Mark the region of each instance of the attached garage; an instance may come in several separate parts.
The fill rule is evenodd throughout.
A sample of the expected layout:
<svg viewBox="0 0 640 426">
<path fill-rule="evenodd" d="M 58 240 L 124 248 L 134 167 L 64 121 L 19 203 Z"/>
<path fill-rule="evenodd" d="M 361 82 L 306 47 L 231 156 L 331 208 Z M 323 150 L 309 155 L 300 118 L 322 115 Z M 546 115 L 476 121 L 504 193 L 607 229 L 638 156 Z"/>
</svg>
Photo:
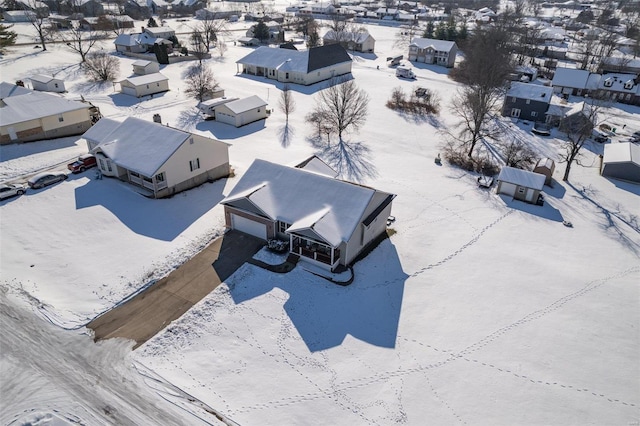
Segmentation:
<svg viewBox="0 0 640 426">
<path fill-rule="evenodd" d="M 234 229 L 262 239 L 267 241 L 267 229 L 266 225 L 241 216 L 235 214 L 231 214 L 232 224 L 232 229 Z"/>
</svg>

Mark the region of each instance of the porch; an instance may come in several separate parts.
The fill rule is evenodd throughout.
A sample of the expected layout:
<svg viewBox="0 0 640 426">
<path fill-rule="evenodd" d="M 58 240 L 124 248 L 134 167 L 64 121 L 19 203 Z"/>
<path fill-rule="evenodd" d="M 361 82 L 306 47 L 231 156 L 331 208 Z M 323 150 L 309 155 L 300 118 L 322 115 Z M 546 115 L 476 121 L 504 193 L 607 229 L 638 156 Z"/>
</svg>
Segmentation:
<svg viewBox="0 0 640 426">
<path fill-rule="evenodd" d="M 308 260 L 316 261 L 320 264 L 329 266 L 332 269 L 336 267 L 340 259 L 340 250 L 324 243 L 297 235 L 290 234 L 290 252 Z"/>
<path fill-rule="evenodd" d="M 167 183 L 163 172 L 151 178 L 129 170 L 127 173 L 129 182 L 133 184 L 149 190 L 153 192 L 154 196 L 157 196 L 157 193 L 161 190 L 167 188 Z"/>
</svg>

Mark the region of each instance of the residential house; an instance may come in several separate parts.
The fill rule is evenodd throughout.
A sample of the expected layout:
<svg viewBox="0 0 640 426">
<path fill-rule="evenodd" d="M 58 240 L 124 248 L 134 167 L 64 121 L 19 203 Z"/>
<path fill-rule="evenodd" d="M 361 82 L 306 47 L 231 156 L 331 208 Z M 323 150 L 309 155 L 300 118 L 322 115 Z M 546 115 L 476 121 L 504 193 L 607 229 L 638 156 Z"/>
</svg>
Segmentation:
<svg viewBox="0 0 640 426">
<path fill-rule="evenodd" d="M 235 97 L 228 97 L 230 98 L 224 96 L 224 90 L 222 90 L 222 96 L 215 96 L 211 99 L 204 100 L 198 103 L 197 108 L 206 116 L 210 119 L 216 120 L 216 114 L 215 112 L 216 108 L 223 104 L 239 100 L 239 98 Z"/>
<path fill-rule="evenodd" d="M 123 15 L 102 15 L 97 17 L 84 17 L 79 22 L 82 29 L 89 31 L 107 31 L 119 29 L 134 28 L 134 21 L 129 16 Z"/>
<path fill-rule="evenodd" d="M 610 73 L 600 76 L 597 87 L 598 95 L 614 102 L 617 102 L 634 105 L 640 105 L 640 88 L 638 76 L 634 74 L 626 74 Z"/>
<path fill-rule="evenodd" d="M 570 95 L 583 96 L 588 93 L 588 82 L 590 74 L 590 71 L 571 68 L 556 68 L 551 84 L 555 93 L 568 96 Z"/>
<path fill-rule="evenodd" d="M 120 92 L 126 94 L 137 97 L 140 97 L 165 92 L 169 90 L 168 78 L 161 73 L 157 72 L 158 73 L 128 77 L 116 83 L 120 85 Z"/>
<path fill-rule="evenodd" d="M 409 61 L 424 62 L 422 63 L 442 65 L 449 68 L 454 67 L 458 48 L 455 42 L 451 41 L 440 40 L 424 38 L 414 38 L 409 45 L 409 52 L 408 57 Z"/>
<path fill-rule="evenodd" d="M 141 20 L 146 19 L 152 16 L 153 11 L 151 5 L 145 0 L 126 0 L 124 4 L 124 10 L 127 15 L 131 17 L 135 20 Z"/>
<path fill-rule="evenodd" d="M 604 73 L 629 73 L 640 74 L 640 58 L 636 58 L 630 55 L 628 56 L 615 56 L 602 58 L 599 67 L 600 71 Z"/>
<path fill-rule="evenodd" d="M 552 177 L 555 170 L 555 163 L 552 159 L 546 158 L 540 158 L 536 163 L 532 172 L 540 174 L 545 176 L 545 185 L 551 186 L 552 182 Z"/>
<path fill-rule="evenodd" d="M 103 117 L 97 121 L 94 125 L 83 134 L 82 137 L 87 143 L 88 152 L 90 152 L 105 140 L 106 136 L 114 130 L 114 128 L 120 125 L 120 122 L 109 118 Z"/>
<path fill-rule="evenodd" d="M 242 72 L 253 75 L 262 76 L 285 83 L 308 85 L 342 75 L 351 73 L 352 59 L 340 44 L 333 44 L 313 48 L 303 51 L 265 47 L 260 47 L 250 53 L 236 62 L 242 67 Z"/>
<path fill-rule="evenodd" d="M 517 200 L 535 204 L 541 204 L 543 199 L 541 193 L 544 186 L 546 177 L 544 175 L 511 167 L 503 167 L 500 172 L 497 179 L 497 193 L 506 195 L 512 197 Z"/>
<path fill-rule="evenodd" d="M 330 30 L 323 36 L 323 44 L 326 45 L 337 43 L 347 50 L 356 51 L 366 53 L 373 53 L 375 46 L 375 38 L 365 31 L 359 32 L 354 32 L 344 31 L 336 33 L 335 31 Z"/>
<path fill-rule="evenodd" d="M 33 21 L 36 17 L 36 13 L 30 10 L 16 10 L 12 11 L 7 11 L 1 12 L 5 22 L 10 23 L 25 22 L 29 22 Z"/>
<path fill-rule="evenodd" d="M 147 75 L 157 73 L 159 73 L 159 63 L 146 60 L 138 60 L 132 63 L 133 71 L 134 75 Z"/>
<path fill-rule="evenodd" d="M 233 100 L 226 102 L 221 102 L 213 108 L 215 120 L 224 123 L 239 127 L 259 120 L 266 119 L 268 115 L 267 107 L 267 102 L 255 95 L 246 98 Z"/>
<path fill-rule="evenodd" d="M 637 183 L 640 183 L 640 145 L 630 142 L 624 142 L 620 143 L 614 143 L 605 145 L 601 166 L 601 175 L 604 176 Z"/>
<path fill-rule="evenodd" d="M 228 176 L 230 171 L 228 149 L 229 145 L 224 142 L 187 132 L 157 123 L 133 117 L 129 117 L 122 122 L 107 121 L 97 134 L 90 135 L 99 143 L 91 151 L 97 158 L 99 168 L 103 175 L 117 178 L 145 189 L 153 198 L 163 198 L 197 186 L 203 183 Z M 112 131 L 107 131 L 110 126 Z"/>
<path fill-rule="evenodd" d="M 269 37 L 268 40 L 263 40 L 266 42 L 284 42 L 284 33 L 281 24 L 275 21 L 266 21 L 264 23 L 268 30 Z M 255 31 L 258 24 L 255 24 L 249 28 L 246 32 L 245 36 L 249 38 L 255 37 Z"/>
<path fill-rule="evenodd" d="M 34 12 L 38 18 L 44 18 L 49 16 L 50 12 L 49 6 L 45 3 L 41 1 L 35 0 L 16 0 L 16 6 L 20 9 Z"/>
<path fill-rule="evenodd" d="M 102 2 L 97 0 L 73 0 L 74 7 L 75 11 L 81 13 L 86 17 L 96 17 L 105 14 L 105 10 L 104 6 Z"/>
<path fill-rule="evenodd" d="M 378 19 L 385 20 L 393 20 L 397 19 L 398 15 L 402 11 L 396 8 L 382 7 L 378 8 L 375 12 L 378 18 Z"/>
<path fill-rule="evenodd" d="M 114 42 L 117 51 L 124 54 L 131 53 L 145 53 L 152 50 L 155 44 L 164 44 L 168 47 L 168 52 L 171 53 L 173 44 L 171 41 L 163 38 L 155 38 L 146 33 L 136 33 L 134 34 L 121 34 L 117 36 Z"/>
<path fill-rule="evenodd" d="M 61 79 L 46 75 L 41 74 L 37 74 L 29 78 L 30 79 L 33 90 L 41 91 L 46 92 L 50 92 L 61 93 L 66 91 L 64 81 Z"/>
<path fill-rule="evenodd" d="M 168 39 L 175 36 L 175 30 L 167 26 L 161 27 L 150 27 L 144 28 L 143 26 L 142 32 L 148 34 L 151 38 L 155 38 Z"/>
<path fill-rule="evenodd" d="M 395 195 L 300 168 L 285 166 L 257 159 L 250 166 L 227 197 L 220 203 L 224 205 L 226 227 L 253 235 L 264 240 L 277 238 L 289 241 L 290 253 L 303 260 L 329 270 L 334 270 L 340 265 L 347 266 L 375 240 L 386 232 L 387 222 Z"/>
<path fill-rule="evenodd" d="M 237 41 L 244 46 L 258 46 L 260 45 L 260 41 L 256 38 L 250 37 L 240 37 Z"/>
<path fill-rule="evenodd" d="M 56 138 L 81 134 L 91 127 L 97 109 L 88 103 L 70 100 L 56 95 L 31 90 L 2 81 L 0 85 L 0 144 L 14 143 Z"/>
<path fill-rule="evenodd" d="M 510 88 L 506 94 L 502 110 L 503 116 L 508 116 L 524 120 L 539 121 L 544 121 L 551 100 L 553 89 L 550 87 L 530 83 L 512 82 Z"/>
</svg>

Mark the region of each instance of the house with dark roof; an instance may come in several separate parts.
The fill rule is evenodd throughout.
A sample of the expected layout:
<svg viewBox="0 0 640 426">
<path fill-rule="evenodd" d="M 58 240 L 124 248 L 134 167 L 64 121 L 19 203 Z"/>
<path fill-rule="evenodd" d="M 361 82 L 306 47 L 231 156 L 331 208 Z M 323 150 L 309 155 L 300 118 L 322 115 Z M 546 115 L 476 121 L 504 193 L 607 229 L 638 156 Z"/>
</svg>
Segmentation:
<svg viewBox="0 0 640 426">
<path fill-rule="evenodd" d="M 197 186 L 205 182 L 228 176 L 230 171 L 229 165 L 228 144 L 224 142 L 170 127 L 162 124 L 133 117 L 129 117 L 122 122 L 106 119 L 97 122 L 100 126 L 84 135 L 98 162 L 98 167 L 104 176 L 114 177 L 137 186 L 154 198 L 166 197 Z"/>
<path fill-rule="evenodd" d="M 224 205 L 226 228 L 237 230 L 266 240 L 275 238 L 288 241 L 290 253 L 305 261 L 333 271 L 340 265 L 348 265 L 385 231 L 395 195 L 369 187 L 333 178 L 325 173 L 319 173 L 306 167 L 290 167 L 257 159 L 250 166 L 227 197 L 220 203 Z"/>
<path fill-rule="evenodd" d="M 456 43 L 452 41 L 440 40 L 424 38 L 415 38 L 410 42 L 408 57 L 409 61 L 422 62 L 428 64 L 435 64 L 444 66 L 450 68 L 454 67 L 458 48 Z"/>
<path fill-rule="evenodd" d="M 502 115 L 524 120 L 539 121 L 545 121 L 545 115 L 549 107 L 553 90 L 552 88 L 546 86 L 530 83 L 512 82 L 510 88 L 507 92 L 503 105 L 502 111 Z"/>
<path fill-rule="evenodd" d="M 291 83 L 305 85 L 309 85 L 351 72 L 352 59 L 343 47 L 338 44 L 333 44 L 324 46 L 316 47 L 303 51 L 267 47 L 263 46 L 256 49 L 236 62 L 241 69 L 242 73 L 265 77 L 285 83 Z"/>
</svg>

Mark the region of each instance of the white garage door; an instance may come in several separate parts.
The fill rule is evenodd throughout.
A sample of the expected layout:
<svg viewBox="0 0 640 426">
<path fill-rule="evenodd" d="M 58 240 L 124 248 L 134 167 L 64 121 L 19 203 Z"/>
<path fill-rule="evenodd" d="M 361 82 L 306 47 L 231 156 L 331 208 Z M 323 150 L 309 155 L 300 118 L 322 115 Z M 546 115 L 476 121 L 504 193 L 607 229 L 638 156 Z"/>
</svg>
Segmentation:
<svg viewBox="0 0 640 426">
<path fill-rule="evenodd" d="M 514 184 L 509 183 L 505 182 L 502 182 L 500 188 L 500 193 L 513 197 L 515 194 L 516 189 L 516 185 Z"/>
<path fill-rule="evenodd" d="M 135 88 L 128 87 L 124 86 L 126 87 L 122 87 L 122 92 L 129 95 L 136 96 L 137 96 L 137 93 Z"/>
<path fill-rule="evenodd" d="M 250 219 L 245 218 L 234 214 L 232 214 L 232 223 L 233 229 L 235 229 L 257 237 L 266 240 L 267 238 L 267 232 L 266 225 L 256 222 Z"/>
</svg>

